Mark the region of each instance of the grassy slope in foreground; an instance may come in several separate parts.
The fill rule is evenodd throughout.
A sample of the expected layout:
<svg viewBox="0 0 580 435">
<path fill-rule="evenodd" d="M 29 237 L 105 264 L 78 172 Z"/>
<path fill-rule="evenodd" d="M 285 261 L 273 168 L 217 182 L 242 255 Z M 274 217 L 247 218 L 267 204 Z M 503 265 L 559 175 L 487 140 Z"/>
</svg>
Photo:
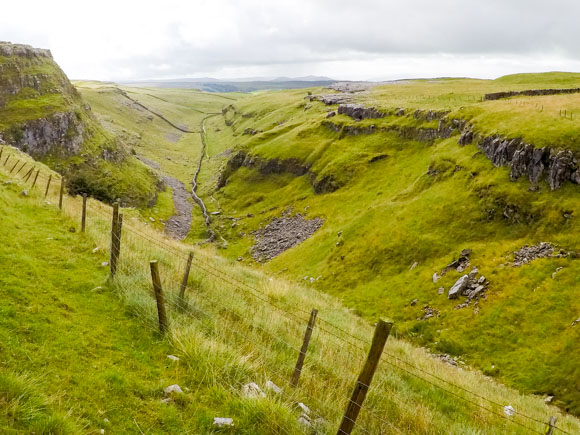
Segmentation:
<svg viewBox="0 0 580 435">
<path fill-rule="evenodd" d="M 109 208 L 90 199 L 87 235 L 67 231 L 78 225 L 79 201 L 65 196 L 63 216 L 34 189 L 28 198 L 21 196 L 22 180 L 6 185 L 7 172 L 0 166 L 0 200 L 9 231 L 1 232 L 2 262 L 10 265 L 2 279 L 0 334 L 2 338 L 0 381 L 0 424 L 11 431 L 93 433 L 104 427 L 110 433 L 184 433 L 210 433 L 212 416 L 231 416 L 236 424 L 233 433 L 301 433 L 296 405 L 301 400 L 328 422 L 319 427 L 320 432 L 334 434 L 365 351 L 346 342 L 357 342 L 366 349 L 372 328 L 342 308 L 334 299 L 228 262 L 208 251 L 197 250 L 186 305 L 175 306 L 186 246 L 164 238 L 130 218 L 125 219 L 119 274 L 113 282 L 106 282 L 107 269 L 100 267 L 108 247 Z M 373 433 L 390 430 L 394 424 L 402 434 L 486 434 L 543 432 L 546 425 L 524 418 L 523 414 L 543 422 L 559 411 L 540 400 L 497 384 L 477 372 L 452 367 L 391 336 L 359 423 Z M 147 260 L 158 258 L 169 305 L 171 334 L 163 339 L 154 332 L 156 312 L 150 288 Z M 299 387 L 291 390 L 286 383 L 292 371 L 306 322 L 300 307 L 318 307 L 319 317 Z M 271 393 L 264 399 L 245 399 L 240 394 L 241 385 L 253 380 L 263 386 L 269 378 L 285 389 L 281 396 Z M 171 404 L 161 404 L 162 387 L 177 381 L 184 389 L 184 394 L 174 396 Z M 260 303 L 247 292 L 216 277 L 221 274 L 255 288 L 266 298 Z M 558 426 L 572 434 L 580 431 L 580 423 L 572 417 L 560 415 Z M 507 420 L 501 412 L 508 403 L 519 413 Z M 178 363 L 170 364 L 164 355 L 170 352 L 181 357 Z M 271 307 L 265 300 L 291 311 L 291 316 Z M 50 190 L 49 201 L 53 202 L 57 190 Z M 329 321 L 349 334 L 330 328 Z M 486 399 L 469 394 L 462 389 L 473 391 Z M 409 373 L 423 375 L 429 383 Z M 49 173 L 43 166 L 41 180 Z M 438 384 L 454 394 L 433 385 Z"/>
<path fill-rule="evenodd" d="M 222 216 L 241 218 L 233 228 L 229 219 L 216 217 L 216 225 L 231 244 L 225 252 L 231 259 L 242 255 L 248 261 L 253 232 L 289 208 L 310 217 L 324 217 L 325 225 L 308 240 L 269 262 L 264 268 L 300 281 L 305 277 L 321 277 L 312 285 L 336 296 L 369 318 L 386 314 L 396 320 L 398 332 L 438 352 L 456 354 L 484 371 L 528 392 L 555 396 L 561 406 L 580 413 L 579 328 L 571 323 L 580 316 L 580 306 L 577 296 L 580 261 L 572 257 L 561 259 L 541 259 L 520 268 L 509 268 L 510 254 L 526 244 L 550 241 L 571 252 L 580 248 L 578 212 L 580 201 L 578 187 L 569 183 L 553 193 L 543 181 L 538 192 L 528 191 L 529 181 L 510 182 L 508 169 L 494 167 L 474 146 L 458 147 L 457 136 L 431 143 L 404 139 L 394 132 L 378 132 L 368 135 L 343 135 L 323 126 L 328 108 L 318 102 L 306 103 L 304 90 L 259 95 L 237 102 L 225 119 L 215 118 L 209 123 L 209 159 L 202 174 L 202 194 L 214 196 L 220 204 Z M 459 102 L 458 96 L 468 91 L 479 96 L 488 91 L 511 89 L 511 84 L 502 87 L 489 81 L 449 80 L 434 83 L 416 82 L 383 86 L 363 97 L 387 110 L 402 107 L 455 110 L 465 103 L 484 111 L 491 125 L 496 108 L 466 98 Z M 343 187 L 333 193 L 315 195 L 308 176 L 295 177 L 290 174 L 261 174 L 245 167 L 235 172 L 222 190 L 215 192 L 215 174 L 226 161 L 217 154 L 235 146 L 265 158 L 297 158 L 309 165 L 318 176 L 332 175 Z M 453 271 L 434 284 L 431 275 L 440 271 L 466 248 L 473 248 L 472 263 L 491 283 L 486 299 L 465 309 L 454 309 L 458 302 L 437 293 L 440 286 L 448 289 L 462 274 Z M 359 127 L 371 124 L 381 127 L 437 127 L 437 122 L 425 123 L 409 117 L 390 117 L 357 123 L 345 116 L 334 116 L 329 122 Z M 577 138 L 567 144 L 572 147 L 580 143 L 578 125 L 561 119 L 559 133 Z M 421 322 L 425 305 L 436 309 L 440 316 Z M 542 112 L 527 122 L 540 122 L 534 132 L 541 132 Z M 574 104 L 578 95 L 553 97 Z M 263 131 L 255 136 L 243 135 L 246 128 Z M 516 122 L 512 135 L 520 135 L 521 125 Z M 525 88 L 541 87 L 541 83 L 531 82 Z M 516 103 L 492 102 L 517 108 Z M 543 135 L 531 137 L 532 141 L 542 141 Z M 386 158 L 371 163 L 374 157 L 382 155 Z M 525 116 L 514 109 L 513 117 Z M 504 118 L 505 126 L 513 118 Z"/>
</svg>

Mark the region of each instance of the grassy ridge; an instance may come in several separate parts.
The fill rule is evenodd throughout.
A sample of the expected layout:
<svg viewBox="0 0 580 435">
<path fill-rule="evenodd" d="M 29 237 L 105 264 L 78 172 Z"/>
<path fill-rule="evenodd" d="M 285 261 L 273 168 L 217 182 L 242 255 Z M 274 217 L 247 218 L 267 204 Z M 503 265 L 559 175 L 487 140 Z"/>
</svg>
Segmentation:
<svg viewBox="0 0 580 435">
<path fill-rule="evenodd" d="M 0 323 L 0 333 L 3 337 L 0 399 L 5 405 L 0 416 L 3 426 L 13 430 L 91 433 L 104 426 L 108 432 L 138 433 L 142 431 L 210 433 L 212 416 L 233 416 L 236 426 L 233 433 L 301 433 L 296 402 L 304 402 L 327 421 L 318 423 L 321 433 L 334 433 L 373 328 L 346 310 L 336 300 L 305 287 L 298 287 L 215 256 L 211 249 L 196 250 L 186 305 L 175 298 L 187 246 L 164 238 L 130 217 L 125 219 L 119 274 L 114 281 L 106 281 L 107 270 L 99 265 L 106 257 L 110 216 L 106 206 L 89 200 L 88 233 L 84 235 L 67 231 L 78 224 L 80 201 L 66 196 L 62 216 L 34 190 L 28 198 L 19 196 L 23 182 L 0 185 L 2 208 L 9 211 L 11 231 L 2 233 L 3 257 L 13 265 L 9 275 L 2 275 L 4 293 L 0 307 L 6 314 Z M 372 433 L 389 430 L 393 424 L 403 433 L 529 433 L 529 427 L 541 432 L 545 427 L 518 414 L 511 418 L 526 427 L 522 427 L 501 417 L 503 405 L 510 404 L 520 413 L 543 422 L 558 410 L 548 407 L 540 400 L 494 383 L 474 370 L 453 368 L 392 336 L 359 422 Z M 150 292 L 147 262 L 152 258 L 160 260 L 164 288 L 170 304 L 170 336 L 161 339 L 154 331 L 156 311 Z M 293 390 L 285 385 L 294 364 L 305 323 L 303 310 L 316 306 L 320 313 L 299 389 Z M 240 393 L 241 385 L 253 380 L 263 386 L 267 378 L 284 387 L 282 397 L 271 393 L 264 399 L 246 399 Z M 160 404 L 162 386 L 176 382 L 186 389 L 169 404 Z M 580 430 L 580 423 L 572 417 L 561 416 L 557 425 L 571 433 Z M 232 279 L 256 289 L 271 302 L 261 303 L 237 285 L 231 285 Z M 169 364 L 164 355 L 170 352 L 180 357 L 179 363 Z M 42 271 L 42 275 L 30 281 L 30 270 Z M 45 255 L 39 260 L 36 250 L 40 245 Z M 459 388 L 476 392 L 486 399 L 469 394 Z M 7 180 L 7 172 L 0 167 L 1 179 Z M 331 328 L 329 321 L 350 335 Z M 48 196 L 53 203 L 56 188 Z M 439 379 L 427 377 L 426 373 L 436 374 Z M 218 277 L 222 273 L 231 283 Z M 46 292 L 38 292 L 39 283 Z M 468 398 L 472 403 L 457 398 Z"/>
</svg>

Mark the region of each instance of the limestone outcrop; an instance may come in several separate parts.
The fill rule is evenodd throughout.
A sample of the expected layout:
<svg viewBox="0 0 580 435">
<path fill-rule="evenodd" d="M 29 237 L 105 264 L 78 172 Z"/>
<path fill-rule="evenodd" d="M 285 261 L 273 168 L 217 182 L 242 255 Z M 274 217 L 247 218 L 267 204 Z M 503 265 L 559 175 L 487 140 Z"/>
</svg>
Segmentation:
<svg viewBox="0 0 580 435">
<path fill-rule="evenodd" d="M 217 184 L 217 188 L 220 189 L 226 185 L 229 178 L 238 168 L 245 167 L 255 169 L 264 175 L 273 174 L 290 173 L 296 176 L 300 176 L 308 174 L 310 183 L 313 187 L 315 193 L 319 194 L 333 192 L 342 186 L 330 175 L 321 177 L 317 174 L 311 171 L 311 165 L 296 158 L 280 159 L 265 159 L 259 156 L 250 154 L 245 151 L 239 151 L 230 158 L 221 172 Z"/>
<path fill-rule="evenodd" d="M 517 138 L 511 139 L 495 135 L 483 137 L 475 135 L 472 130 L 468 129 L 462 133 L 459 139 L 459 144 L 463 146 L 475 141 L 477 145 L 491 161 L 496 166 L 508 166 L 510 170 L 510 179 L 514 181 L 523 176 L 527 176 L 532 184 L 538 184 L 544 176 L 552 190 L 556 190 L 567 181 L 580 184 L 580 174 L 576 158 L 571 150 L 559 150 L 548 147 L 538 148 Z"/>
<path fill-rule="evenodd" d="M 366 107 L 362 105 L 358 104 L 340 104 L 337 110 L 338 114 L 343 114 L 348 116 L 356 120 L 371 119 L 376 119 L 383 118 L 387 115 L 373 107 Z"/>
</svg>

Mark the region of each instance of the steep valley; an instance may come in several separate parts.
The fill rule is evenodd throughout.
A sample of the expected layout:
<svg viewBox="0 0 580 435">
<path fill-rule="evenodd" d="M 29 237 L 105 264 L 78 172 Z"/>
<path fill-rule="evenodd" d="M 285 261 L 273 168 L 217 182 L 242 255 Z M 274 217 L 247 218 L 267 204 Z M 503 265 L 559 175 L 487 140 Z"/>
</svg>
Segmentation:
<svg viewBox="0 0 580 435">
<path fill-rule="evenodd" d="M 134 321 L 156 322 L 146 262 L 156 255 L 171 273 L 170 292 L 181 278 L 183 254 L 193 249 L 196 261 L 218 268 L 193 272 L 191 304 L 183 307 L 172 292 L 169 300 L 179 308 L 170 317 L 175 330 L 154 355 L 137 365 L 149 382 L 134 380 L 126 363 L 96 382 L 106 382 L 120 408 L 130 383 L 136 383 L 129 402 L 146 410 L 145 421 L 155 430 L 213 430 L 210 416 L 216 410 L 239 416 L 241 433 L 273 433 L 271 421 L 279 421 L 293 433 L 304 432 L 295 415 L 300 390 L 283 399 L 269 396 L 255 406 L 239 396 L 239 383 L 270 380 L 266 366 L 294 365 L 294 352 L 261 354 L 249 345 L 271 328 L 287 340 L 302 336 L 279 314 L 261 317 L 267 309 L 210 273 L 215 269 L 261 292 L 303 314 L 315 307 L 353 334 L 368 336 L 377 317 L 394 321 L 392 351 L 451 381 L 457 376 L 470 391 L 475 384 L 496 400 L 500 416 L 473 409 L 418 381 L 385 369 L 371 403 L 406 433 L 505 433 L 503 404 L 517 403 L 541 419 L 534 428 L 543 428 L 546 413 L 558 407 L 567 426 L 576 430 L 577 420 L 565 413 L 580 415 L 580 290 L 580 174 L 576 159 L 580 150 L 580 93 L 551 91 L 580 87 L 580 74 L 556 73 L 506 76 L 495 80 L 451 79 L 413 80 L 376 84 L 339 84 L 326 88 L 211 94 L 192 89 L 142 87 L 87 81 L 70 83 L 47 51 L 0 43 L 0 142 L 7 155 L 33 164 L 14 149 L 19 149 L 65 176 L 70 196 L 85 193 L 107 204 L 120 197 L 131 248 L 122 250 L 128 268 L 117 278 L 100 282 L 109 238 L 109 215 L 92 217 L 98 225 L 82 236 L 76 267 L 91 278 L 89 283 L 76 283 L 67 297 L 79 313 L 68 314 L 89 328 L 107 313 L 90 318 L 88 305 L 77 293 L 91 290 L 91 299 L 112 303 L 116 295 L 131 316 L 115 310 L 113 319 L 129 331 L 118 336 L 120 353 L 106 351 L 104 359 L 134 352 Z M 17 231 L 21 219 L 33 240 L 74 242 L 74 225 L 67 216 L 49 221 L 53 199 L 31 191 L 4 165 L 0 173 L 0 199 L 14 217 L 8 224 Z M 161 379 L 168 384 L 172 376 L 190 385 L 193 393 L 159 405 L 161 381 L 151 382 L 169 351 L 181 352 L 187 367 L 167 365 Z M 41 418 L 51 420 L 51 408 L 64 429 L 99 424 L 100 414 L 83 408 L 71 423 L 55 397 Z M 330 351 L 341 363 L 316 374 L 350 388 L 343 375 L 359 370 L 346 353 Z M 319 407 L 339 419 L 335 405 L 344 391 L 315 390 Z M 24 386 L 29 379 L 17 371 L 17 360 L 8 358 L 11 373 L 0 380 Z M 111 422 L 127 431 L 135 429 L 122 412 L 110 412 Z M 12 315 L 25 317 L 14 301 L 1 334 L 13 327 Z M 147 335 L 136 344 L 144 354 L 158 337 Z M 395 405 L 378 397 L 394 390 L 404 398 Z M 52 247 L 46 262 L 60 262 L 60 247 Z M 78 363 L 71 388 L 76 392 L 83 367 Z M 239 311 L 262 326 L 243 326 Z M 323 341 L 313 347 L 319 356 L 331 347 Z M 17 258 L 18 247 L 5 235 L 12 257 Z M 67 198 L 73 204 L 65 214 L 77 213 L 79 199 Z M 51 275 L 51 293 L 58 293 L 58 276 Z M 15 300 L 18 283 L 10 282 L 10 297 Z M 25 243 L 23 256 L 31 255 L 34 243 Z M 28 351 L 13 341 L 13 353 Z M 205 297 L 229 304 L 225 310 Z M 32 370 L 41 362 L 34 359 L 27 366 Z M 95 403 L 106 407 L 101 392 Z M 94 200 L 96 211 L 108 210 Z M 419 403 L 417 412 L 405 403 Z M 323 432 L 334 431 L 333 420 Z"/>
<path fill-rule="evenodd" d="M 550 396 L 563 408 L 578 413 L 580 396 L 576 319 L 580 317 L 577 281 L 579 274 L 577 224 L 578 193 L 575 156 L 580 142 L 579 122 L 562 115 L 580 109 L 580 95 L 526 95 L 487 101 L 486 93 L 528 89 L 575 88 L 580 81 L 576 74 L 552 73 L 540 75 L 516 75 L 493 80 L 448 79 L 400 82 L 359 89 L 321 89 L 262 92 L 252 95 L 216 96 L 208 107 L 194 91 L 128 88 L 134 98 L 191 129 L 205 112 L 223 112 L 207 120 L 206 153 L 198 179 L 198 193 L 207 205 L 220 254 L 334 295 L 354 312 L 368 319 L 383 315 L 395 319 L 397 333 L 436 352 L 461 357 L 485 373 L 528 392 Z M 158 132 L 155 141 L 147 139 L 153 130 L 140 122 L 132 125 L 136 149 L 162 163 L 166 171 L 189 185 L 201 144 L 176 146 Z M 128 125 L 138 119 L 131 110 L 120 118 L 114 111 L 114 92 L 89 90 L 79 88 L 104 119 Z M 513 268 L 514 251 L 547 242 L 553 246 L 552 254 Z M 468 288 L 456 300 L 447 297 L 455 282 L 475 268 L 477 280 L 483 277 L 484 289 Z M 197 205 L 187 241 L 203 241 L 208 237 Z M 468 268 L 447 268 L 466 249 L 471 250 Z M 317 220 L 323 223 L 310 232 L 308 224 Z M 541 150 L 541 158 L 533 160 L 534 150 Z M 176 158 L 164 159 L 165 153 L 175 153 Z M 473 290 L 477 296 L 464 297 Z"/>
<path fill-rule="evenodd" d="M 517 97 L 504 100 L 484 101 L 483 95 L 493 91 L 578 86 L 578 75 L 547 74 L 507 77 L 492 81 L 456 80 L 413 81 L 378 86 L 361 93 L 340 94 L 342 100 L 377 108 L 368 116 L 350 116 L 335 104 L 326 105 L 316 97 L 333 93 L 327 90 L 277 92 L 248 97 L 225 108 L 223 117 L 211 119 L 208 130 L 209 158 L 202 171 L 201 194 L 216 199 L 219 208 L 213 225 L 229 243 L 225 255 L 328 292 L 365 318 L 387 315 L 395 320 L 397 333 L 437 352 L 460 356 L 486 373 L 530 393 L 549 395 L 568 411 L 580 413 L 579 333 L 578 278 L 580 274 L 577 212 L 579 201 L 574 155 L 580 143 L 580 123 L 562 115 L 580 109 L 580 98 L 577 94 Z M 252 255 L 252 247 L 271 221 L 292 214 L 325 221 L 312 236 L 269 261 Z M 447 298 L 449 291 L 461 277 L 472 270 L 488 284 L 476 297 Z M 514 268 L 514 251 L 546 241 L 554 246 L 552 254 Z M 545 156 L 534 170 L 529 160 L 511 161 L 515 149 L 542 149 Z M 466 249 L 471 250 L 468 268 L 446 268 Z M 286 231 L 269 243 L 287 245 Z M 501 157 L 497 147 L 503 143 L 508 157 Z M 493 152 L 488 144 L 499 137 Z M 466 142 L 463 135 L 469 132 L 473 140 Z"/>
</svg>

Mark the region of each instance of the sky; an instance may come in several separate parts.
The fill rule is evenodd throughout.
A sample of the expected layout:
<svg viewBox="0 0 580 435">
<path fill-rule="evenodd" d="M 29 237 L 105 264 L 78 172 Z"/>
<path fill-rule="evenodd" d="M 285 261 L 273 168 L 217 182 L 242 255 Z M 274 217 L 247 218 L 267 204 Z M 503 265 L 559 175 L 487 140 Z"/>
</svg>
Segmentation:
<svg viewBox="0 0 580 435">
<path fill-rule="evenodd" d="M 347 80 L 383 80 L 442 76 L 493 78 L 516 72 L 580 71 L 580 2 L 573 0 L 401 0 L 397 1 L 385 0 L 210 0 L 102 0 L 89 2 L 84 0 L 24 0 L 3 4 L 0 16 L 0 40 L 22 43 L 50 49 L 56 60 L 71 79 L 134 80 L 198 77 L 234 78 L 320 75 Z"/>
</svg>

